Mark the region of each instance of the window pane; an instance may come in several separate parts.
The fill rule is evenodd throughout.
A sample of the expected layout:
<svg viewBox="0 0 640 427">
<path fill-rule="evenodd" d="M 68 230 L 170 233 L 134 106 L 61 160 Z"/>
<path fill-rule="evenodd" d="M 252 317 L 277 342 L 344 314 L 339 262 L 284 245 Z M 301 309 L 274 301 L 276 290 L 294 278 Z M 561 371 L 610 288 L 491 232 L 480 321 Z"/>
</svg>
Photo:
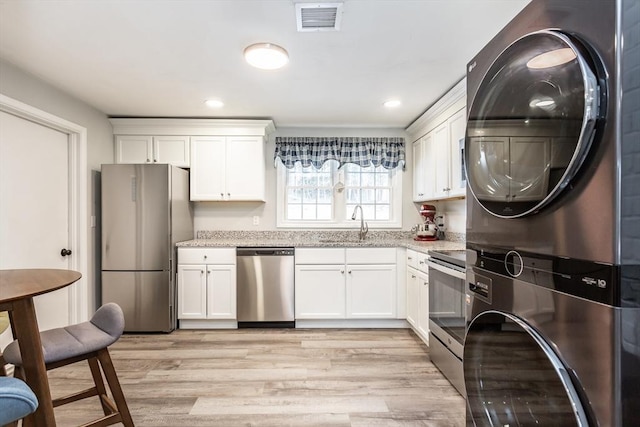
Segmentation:
<svg viewBox="0 0 640 427">
<path fill-rule="evenodd" d="M 327 204 L 331 204 L 332 200 L 332 190 L 328 189 L 322 189 L 318 190 L 318 203 Z"/>
<path fill-rule="evenodd" d="M 294 172 L 288 172 L 287 175 L 287 185 L 292 186 L 298 186 L 302 185 L 302 174 Z"/>
<path fill-rule="evenodd" d="M 290 188 L 288 189 L 287 198 L 287 202 L 290 203 L 301 203 L 302 201 L 302 190 L 298 188 Z"/>
<path fill-rule="evenodd" d="M 346 200 L 348 204 L 356 204 L 360 203 L 360 190 L 356 189 L 348 189 L 346 192 Z"/>
<path fill-rule="evenodd" d="M 317 186 L 318 178 L 316 174 L 304 174 L 303 176 L 302 185 L 305 186 L 313 187 Z"/>
<path fill-rule="evenodd" d="M 358 173 L 351 173 L 347 172 L 346 174 L 345 172 L 345 185 L 348 186 L 360 186 L 360 174 Z"/>
<path fill-rule="evenodd" d="M 287 219 L 292 220 L 298 220 L 302 219 L 302 206 L 300 205 L 295 205 L 289 204 L 287 207 Z"/>
<path fill-rule="evenodd" d="M 376 173 L 376 177 L 375 178 L 376 182 L 376 186 L 389 186 L 390 184 L 390 175 L 388 171 L 380 173 Z"/>
<path fill-rule="evenodd" d="M 356 205 L 346 205 L 346 210 L 345 217 L 347 220 L 351 218 L 354 212 Z M 359 218 L 359 211 L 357 215 L 357 218 Z"/>
<path fill-rule="evenodd" d="M 361 174 L 361 185 L 364 187 L 371 187 L 375 186 L 375 182 L 374 173 L 365 173 Z"/>
<path fill-rule="evenodd" d="M 329 204 L 320 204 L 318 205 L 317 206 L 317 219 L 322 220 L 328 220 L 332 219 L 332 212 L 331 205 Z"/>
<path fill-rule="evenodd" d="M 367 220 L 371 220 L 376 219 L 375 216 L 375 206 L 373 205 L 362 205 L 364 216 L 365 221 Z"/>
<path fill-rule="evenodd" d="M 317 219 L 316 218 L 316 206 L 314 205 L 303 205 L 302 214 L 302 219 L 307 220 Z"/>
<path fill-rule="evenodd" d="M 323 173 L 318 175 L 318 186 L 321 187 L 329 187 L 332 185 L 331 180 L 331 175 L 329 174 Z"/>
<path fill-rule="evenodd" d="M 384 203 L 386 204 L 390 203 L 390 190 L 388 189 L 380 189 L 376 190 L 376 203 Z"/>
<path fill-rule="evenodd" d="M 390 220 L 390 209 L 389 205 L 377 205 L 376 208 L 376 215 L 375 219 L 378 220 Z"/>
<path fill-rule="evenodd" d="M 372 204 L 376 202 L 375 197 L 376 192 L 372 189 L 364 189 L 366 190 L 361 190 L 362 198 L 362 203 Z"/>
<path fill-rule="evenodd" d="M 303 200 L 304 204 L 311 203 L 315 204 L 317 199 L 317 190 L 315 189 L 311 189 L 305 188 L 303 192 Z"/>
</svg>

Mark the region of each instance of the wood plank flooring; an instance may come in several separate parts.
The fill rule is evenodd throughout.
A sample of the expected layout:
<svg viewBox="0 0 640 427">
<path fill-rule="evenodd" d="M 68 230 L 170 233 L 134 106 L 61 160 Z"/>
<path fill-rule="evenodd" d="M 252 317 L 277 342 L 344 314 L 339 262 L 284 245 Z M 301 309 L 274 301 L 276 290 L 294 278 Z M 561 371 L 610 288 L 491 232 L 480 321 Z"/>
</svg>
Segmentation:
<svg viewBox="0 0 640 427">
<path fill-rule="evenodd" d="M 464 425 L 464 400 L 429 360 L 428 349 L 412 331 L 403 329 L 244 329 L 225 331 L 178 331 L 164 335 L 124 335 L 110 350 L 136 426 L 344 426 L 365 427 L 388 426 L 417 426 L 460 427 Z M 53 396 L 59 396 L 91 385 L 87 363 L 79 363 L 49 372 Z M 54 409 L 59 426 L 78 425 L 100 415 L 101 409 L 96 398 Z"/>
</svg>

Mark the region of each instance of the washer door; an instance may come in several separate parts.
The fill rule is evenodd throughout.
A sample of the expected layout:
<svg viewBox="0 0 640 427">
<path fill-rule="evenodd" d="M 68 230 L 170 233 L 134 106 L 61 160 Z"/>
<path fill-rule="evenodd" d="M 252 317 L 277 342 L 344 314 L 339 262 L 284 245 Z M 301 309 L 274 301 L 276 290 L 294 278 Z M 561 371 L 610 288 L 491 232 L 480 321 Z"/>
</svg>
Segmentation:
<svg viewBox="0 0 640 427">
<path fill-rule="evenodd" d="M 467 425 L 486 426 L 588 426 L 587 417 L 567 370 L 553 350 L 537 332 L 518 317 L 497 311 L 487 311 L 477 316 L 470 324 L 464 347 L 464 375 L 467 394 Z"/>
<path fill-rule="evenodd" d="M 494 62 L 480 85 L 470 108 L 466 136 L 465 161 L 469 186 L 475 198 L 491 214 L 504 218 L 517 218 L 534 213 L 552 201 L 575 174 L 586 156 L 593 137 L 600 99 L 600 91 L 596 76 L 583 54 L 584 50 L 579 44 L 560 32 L 548 30 L 527 35 L 510 45 Z"/>
</svg>

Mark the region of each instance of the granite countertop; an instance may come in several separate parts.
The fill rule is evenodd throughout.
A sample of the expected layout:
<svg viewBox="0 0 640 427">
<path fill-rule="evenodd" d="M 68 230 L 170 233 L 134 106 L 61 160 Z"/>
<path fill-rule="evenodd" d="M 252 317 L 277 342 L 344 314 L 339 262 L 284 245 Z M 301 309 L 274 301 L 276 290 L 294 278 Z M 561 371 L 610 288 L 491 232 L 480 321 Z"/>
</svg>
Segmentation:
<svg viewBox="0 0 640 427">
<path fill-rule="evenodd" d="M 181 247 L 318 247 L 322 248 L 337 247 L 402 247 L 426 253 L 430 249 L 445 250 L 465 249 L 465 241 L 440 240 L 427 242 L 414 240 L 407 232 L 386 232 L 370 233 L 365 240 L 358 240 L 357 234 L 342 232 L 253 232 L 206 232 L 198 232 L 197 239 L 179 242 L 176 246 Z"/>
</svg>

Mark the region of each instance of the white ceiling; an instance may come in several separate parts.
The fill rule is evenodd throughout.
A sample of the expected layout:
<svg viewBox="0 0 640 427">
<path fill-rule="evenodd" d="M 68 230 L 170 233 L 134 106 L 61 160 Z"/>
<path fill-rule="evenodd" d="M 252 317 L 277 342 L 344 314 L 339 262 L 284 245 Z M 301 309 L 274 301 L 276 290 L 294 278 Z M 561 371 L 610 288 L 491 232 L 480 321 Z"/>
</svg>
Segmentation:
<svg viewBox="0 0 640 427">
<path fill-rule="evenodd" d="M 0 0 L 0 57 L 45 80 L 111 116 L 168 117 L 272 118 L 278 127 L 295 126 L 406 127 L 445 92 L 464 76 L 467 62 L 516 14 L 527 4 L 528 0 L 350 0 L 344 2 L 341 31 L 336 32 L 297 32 L 294 0 Z M 264 41 L 282 45 L 290 54 L 290 63 L 278 72 L 254 69 L 244 62 L 241 52 L 250 44 Z M 203 105 L 206 98 L 220 98 L 226 105 L 221 109 L 212 109 Z M 385 109 L 381 103 L 390 98 L 400 98 L 403 104 L 395 110 Z"/>
</svg>

